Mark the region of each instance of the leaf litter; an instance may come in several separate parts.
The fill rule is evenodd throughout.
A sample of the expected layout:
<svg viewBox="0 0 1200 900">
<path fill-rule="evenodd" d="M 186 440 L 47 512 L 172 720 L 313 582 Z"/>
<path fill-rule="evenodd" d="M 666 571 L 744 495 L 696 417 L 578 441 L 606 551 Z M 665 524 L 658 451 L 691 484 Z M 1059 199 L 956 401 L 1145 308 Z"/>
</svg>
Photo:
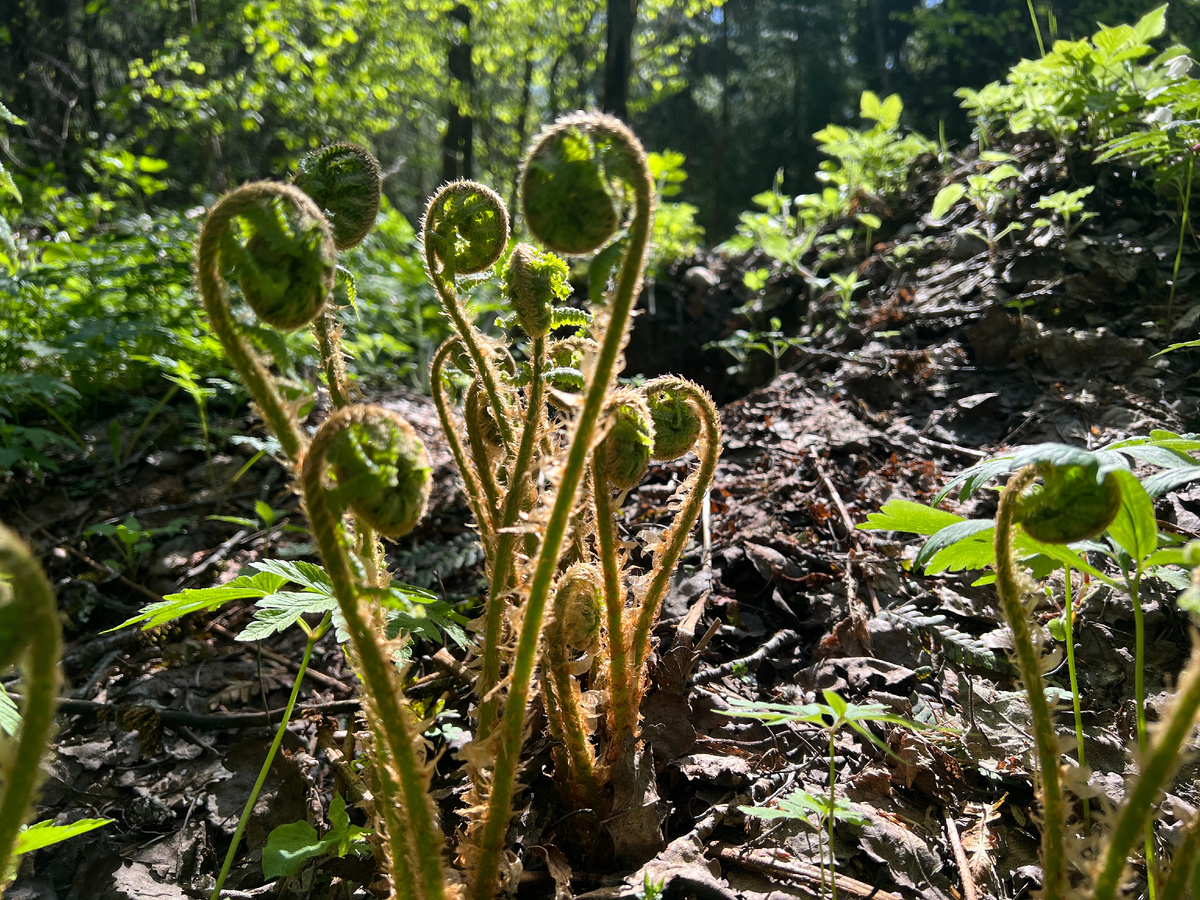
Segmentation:
<svg viewBox="0 0 1200 900">
<path fill-rule="evenodd" d="M 1065 250 L 1040 245 L 1031 228 L 995 251 L 923 215 L 934 195 L 933 161 L 899 208 L 886 215 L 870 257 L 845 261 L 867 286 L 847 315 L 797 276 L 775 268 L 769 291 L 774 313 L 807 340 L 780 359 L 781 372 L 724 372 L 729 359 L 703 345 L 745 325 L 743 273 L 765 261 L 697 255 L 657 281 L 655 314 L 641 316 L 629 347 L 630 372 L 677 371 L 707 383 L 723 402 L 724 454 L 714 487 L 708 543 L 698 534 L 666 601 L 645 716 L 646 749 L 621 776 L 621 819 L 607 824 L 631 857 L 655 856 L 641 868 L 595 872 L 569 849 L 569 832 L 556 808 L 527 808 L 514 828 L 523 858 L 521 896 L 634 897 L 654 883 L 667 895 L 715 898 L 818 897 L 819 845 L 811 828 L 788 821 L 764 822 L 741 813 L 801 789 L 820 797 L 829 791 L 825 732 L 809 724 L 770 725 L 726 715 L 733 700 L 809 704 L 827 690 L 931 726 L 918 734 L 881 723 L 866 725 L 886 750 L 851 730 L 836 735 L 837 797 L 858 815 L 837 825 L 833 847 L 840 894 L 852 897 L 956 898 L 969 874 L 976 897 L 1013 897 L 1037 882 L 1037 835 L 1027 710 L 1016 686 L 991 589 L 960 573 L 927 578 L 909 570 L 919 544 L 855 528 L 892 497 L 928 502 L 951 477 L 998 448 L 1053 440 L 1091 447 L 1154 427 L 1187 431 L 1199 398 L 1184 357 L 1152 358 L 1166 342 L 1144 297 L 1170 266 L 1155 214 L 1115 195 Z M 6 484 L 2 498 L 47 561 L 73 629 L 66 662 L 71 692 L 40 811 L 44 818 L 111 816 L 116 824 L 26 857 L 12 897 L 84 900 L 201 896 L 212 881 L 272 735 L 232 717 L 282 708 L 304 640 L 293 629 L 267 636 L 261 647 L 232 640 L 252 619 L 247 600 L 150 635 L 97 635 L 163 594 L 229 580 L 255 560 L 308 551 L 302 535 L 205 519 L 227 513 L 253 518 L 257 500 L 302 522 L 280 469 L 265 460 L 237 484 L 228 480 L 250 454 L 232 444 L 219 449 L 216 494 L 195 450 L 158 447 L 123 472 L 121 486 L 100 487 L 82 467 L 46 485 Z M 355 730 L 346 697 L 354 679 L 330 637 L 319 644 L 298 713 L 252 819 L 229 885 L 246 896 L 335 897 L 342 879 L 370 881 L 370 865 L 328 858 L 263 891 L 262 853 L 272 827 L 301 821 L 323 829 L 329 798 L 342 793 Z M 1089 757 L 1098 791 L 1115 800 L 1131 761 L 1132 614 L 1096 592 L 1085 603 L 1075 627 Z M 397 576 L 455 601 L 479 595 L 481 582 L 465 509 L 430 404 L 420 397 L 395 393 L 390 400 L 418 427 L 432 452 L 438 485 L 427 522 L 392 553 Z M 1166 589 L 1145 597 L 1149 696 L 1163 693 L 1187 650 L 1184 622 Z M 132 575 L 109 568 L 87 526 L 134 515 L 149 528 L 184 514 L 194 522 L 174 538 L 156 540 Z M 468 699 L 452 663 L 422 641 L 413 653 L 416 694 L 448 702 L 433 738 L 451 743 Z M 628 538 L 655 524 L 684 468 L 662 464 L 624 506 Z M 1066 178 L 1052 141 L 1033 135 L 1006 148 L 1052 186 Z M 1200 530 L 1200 488 L 1186 488 L 1158 502 L 1159 521 L 1192 535 Z M 1166 835 L 1199 804 L 1194 763 L 1183 773 L 1162 826 Z M 942 507 L 967 518 L 990 516 L 995 497 L 984 491 Z M 439 797 L 452 810 L 456 765 L 448 753 L 439 761 Z M 915 236 L 929 239 L 900 263 L 892 250 Z M 531 742 L 534 773 L 550 755 L 544 740 Z M 251 433 L 255 423 L 243 416 L 228 432 Z M 1184 320 L 1200 313 L 1178 295 Z"/>
</svg>

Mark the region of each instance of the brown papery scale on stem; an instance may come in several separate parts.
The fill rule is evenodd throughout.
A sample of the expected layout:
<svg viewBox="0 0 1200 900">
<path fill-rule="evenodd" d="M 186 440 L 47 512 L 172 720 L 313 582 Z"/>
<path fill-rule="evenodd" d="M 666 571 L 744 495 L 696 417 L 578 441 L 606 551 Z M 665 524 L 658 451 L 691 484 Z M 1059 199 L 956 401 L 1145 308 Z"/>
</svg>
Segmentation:
<svg viewBox="0 0 1200 900">
<path fill-rule="evenodd" d="M 464 403 L 464 412 L 468 425 L 482 440 L 488 451 L 490 458 L 494 460 L 502 451 L 502 438 L 497 422 L 477 380 L 468 389 Z"/>
<path fill-rule="evenodd" d="M 219 245 L 220 268 L 234 276 L 248 304 L 261 321 L 281 330 L 291 331 L 310 323 L 323 310 L 333 290 L 337 260 L 336 249 L 330 225 L 312 199 L 299 188 L 287 185 L 262 182 L 242 186 L 222 199 L 210 214 L 206 229 L 219 223 L 222 230 Z M 229 226 L 234 218 L 242 222 L 242 236 Z M 203 274 L 206 264 L 202 258 L 199 263 Z"/>
<path fill-rule="evenodd" d="M 631 489 L 639 483 L 647 471 L 655 441 L 654 422 L 644 397 L 632 390 L 622 389 L 613 392 L 609 405 L 610 428 L 596 451 L 605 477 L 610 484 L 621 490 Z"/>
<path fill-rule="evenodd" d="M 330 417 L 329 427 L 338 427 L 338 434 L 329 453 L 337 483 L 334 493 L 340 503 L 348 506 L 367 524 L 383 536 L 398 537 L 412 531 L 424 513 L 432 485 L 431 468 L 425 447 L 410 424 L 397 414 L 378 406 L 356 405 L 339 410 Z"/>
<path fill-rule="evenodd" d="M 292 182 L 310 196 L 321 209 L 331 225 L 336 246 L 340 252 L 362 243 L 373 227 L 379 212 L 381 200 L 381 175 L 378 163 L 371 153 L 359 145 L 348 143 L 336 143 L 320 149 L 301 159 Z"/>
</svg>

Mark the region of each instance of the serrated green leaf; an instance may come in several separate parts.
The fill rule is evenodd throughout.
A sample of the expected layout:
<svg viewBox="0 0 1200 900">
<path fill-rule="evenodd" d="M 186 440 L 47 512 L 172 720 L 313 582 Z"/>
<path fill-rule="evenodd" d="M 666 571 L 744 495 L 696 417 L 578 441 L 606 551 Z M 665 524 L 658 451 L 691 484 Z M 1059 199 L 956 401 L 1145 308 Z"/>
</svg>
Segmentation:
<svg viewBox="0 0 1200 900">
<path fill-rule="evenodd" d="M 933 503 L 938 504 L 957 487 L 961 486 L 960 499 L 965 500 L 973 496 L 979 486 L 997 476 L 1013 470 L 1013 456 L 1000 456 L 977 464 L 963 471 L 949 481 L 935 497 Z"/>
<path fill-rule="evenodd" d="M 1121 507 L 1108 529 L 1109 536 L 1128 553 L 1135 567 L 1140 569 L 1142 561 L 1157 549 L 1157 523 L 1151 498 L 1134 475 L 1126 471 L 1119 471 L 1113 474 L 1119 479 L 1122 495 Z"/>
<path fill-rule="evenodd" d="M 66 825 L 57 825 L 50 821 L 43 821 L 30 826 L 19 833 L 15 843 L 14 852 L 19 855 L 53 845 L 112 823 L 112 819 L 82 819 Z"/>
<path fill-rule="evenodd" d="M 864 530 L 893 531 L 913 533 L 923 535 L 931 535 L 954 523 L 964 521 L 962 516 L 904 499 L 894 499 L 888 501 L 879 511 L 869 514 L 865 522 L 861 523 L 858 528 Z"/>
<path fill-rule="evenodd" d="M 926 574 L 938 574 L 945 571 L 959 571 L 983 568 L 990 565 L 994 559 L 993 537 L 994 525 L 991 519 L 961 520 L 947 526 L 930 536 L 918 553 L 913 565 L 925 569 Z"/>
<path fill-rule="evenodd" d="M 167 595 L 161 602 L 155 602 L 143 607 L 138 614 L 104 633 L 109 633 L 131 625 L 140 624 L 145 631 L 190 614 L 212 611 L 233 600 L 263 597 L 275 592 L 287 581 L 286 577 L 269 572 L 260 572 L 252 576 L 241 576 L 224 585 L 209 588 L 185 590 L 176 594 Z"/>
<path fill-rule="evenodd" d="M 1158 473 L 1147 478 L 1142 483 L 1143 488 L 1151 498 L 1156 498 L 1161 495 L 1174 490 L 1193 481 L 1200 480 L 1200 466 L 1185 466 Z"/>
<path fill-rule="evenodd" d="M 1131 38 L 1135 43 L 1143 44 L 1162 35 L 1166 29 L 1166 18 L 1169 4 L 1164 4 L 1144 15 L 1131 29 Z"/>
<path fill-rule="evenodd" d="M 278 560 L 264 560 L 251 564 L 260 571 L 272 573 L 280 576 L 291 582 L 303 585 L 312 591 L 332 596 L 331 582 L 324 569 L 320 565 L 304 562 L 294 562 Z"/>
<path fill-rule="evenodd" d="M 323 615 L 338 608 L 337 601 L 330 595 L 311 592 L 300 592 L 280 591 L 258 600 L 252 621 L 235 637 L 242 641 L 262 640 L 277 632 L 282 632 L 306 614 Z"/>
</svg>

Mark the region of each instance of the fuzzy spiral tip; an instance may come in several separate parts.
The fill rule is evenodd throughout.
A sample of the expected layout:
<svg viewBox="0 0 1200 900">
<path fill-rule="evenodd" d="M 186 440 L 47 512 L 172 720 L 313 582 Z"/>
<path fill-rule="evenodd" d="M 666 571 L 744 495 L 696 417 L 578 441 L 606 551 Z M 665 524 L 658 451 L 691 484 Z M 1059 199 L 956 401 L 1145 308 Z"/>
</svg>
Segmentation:
<svg viewBox="0 0 1200 900">
<path fill-rule="evenodd" d="M 1043 479 L 1041 487 L 1023 493 L 1016 501 L 1014 517 L 1029 536 L 1044 543 L 1064 544 L 1096 537 L 1109 527 L 1120 508 L 1122 500 L 1119 482 L 1112 471 L 1099 478 L 1096 465 L 1056 465 L 1044 462 L 1037 465 L 1037 474 Z"/>
<path fill-rule="evenodd" d="M 292 331 L 312 321 L 323 310 L 333 290 L 337 256 L 330 225 L 312 199 L 297 187 L 269 182 L 245 184 L 226 195 L 211 211 L 202 232 L 200 267 L 203 278 L 212 262 L 204 257 L 215 244 L 221 269 L 235 277 L 249 306 L 263 322 L 281 330 Z M 214 242 L 204 236 L 211 228 L 219 231 L 219 240 Z M 240 220 L 241 228 L 234 227 L 234 219 Z"/>
<path fill-rule="evenodd" d="M 432 486 L 431 467 L 425 447 L 410 424 L 400 416 L 381 407 L 361 405 L 341 409 L 323 426 L 338 429 L 329 454 L 341 499 L 364 521 L 384 537 L 399 537 L 411 531 L 424 513 Z"/>
<path fill-rule="evenodd" d="M 632 390 L 617 390 L 613 395 L 609 408 L 612 419 L 611 427 L 597 449 L 605 477 L 609 483 L 621 490 L 631 489 L 639 483 L 647 471 L 655 441 L 654 421 L 644 398 Z"/>
<path fill-rule="evenodd" d="M 645 164 L 644 150 L 623 122 L 609 116 L 581 113 L 561 119 L 538 138 L 524 166 L 521 183 L 521 201 L 527 225 L 538 240 L 555 252 L 572 255 L 586 254 L 598 249 L 611 239 L 620 224 L 618 213 L 607 183 L 609 176 L 628 178 Z"/>
<path fill-rule="evenodd" d="M 668 384 L 649 384 L 644 389 L 654 425 L 654 446 L 651 454 L 653 459 L 663 461 L 675 460 L 685 455 L 694 447 L 699 437 L 702 423 L 699 415 L 685 393 L 679 387 Z"/>
<path fill-rule="evenodd" d="M 556 591 L 554 606 L 558 619 L 553 623 L 558 637 L 567 647 L 592 654 L 599 648 L 602 623 L 604 619 L 604 603 L 600 587 L 603 583 L 601 574 L 594 566 L 577 563 L 569 568 L 562 577 Z"/>
<path fill-rule="evenodd" d="M 551 328 L 554 302 L 563 300 L 571 293 L 568 280 L 569 271 L 565 262 L 554 254 L 542 252 L 527 244 L 518 244 L 510 256 L 504 271 L 504 293 L 511 306 L 522 329 L 531 337 L 544 337 Z"/>
<path fill-rule="evenodd" d="M 339 251 L 354 247 L 364 240 L 374 225 L 381 204 L 381 175 L 378 163 L 372 154 L 363 147 L 349 143 L 336 143 L 320 149 L 302 159 L 292 180 L 294 184 L 310 196 L 321 209 L 331 225 L 336 246 Z"/>
<path fill-rule="evenodd" d="M 493 190 L 474 182 L 462 180 L 447 183 L 432 198 L 427 208 L 422 227 L 427 246 L 449 277 L 482 273 L 498 260 L 507 245 L 509 230 L 508 213 L 503 201 Z"/>
</svg>

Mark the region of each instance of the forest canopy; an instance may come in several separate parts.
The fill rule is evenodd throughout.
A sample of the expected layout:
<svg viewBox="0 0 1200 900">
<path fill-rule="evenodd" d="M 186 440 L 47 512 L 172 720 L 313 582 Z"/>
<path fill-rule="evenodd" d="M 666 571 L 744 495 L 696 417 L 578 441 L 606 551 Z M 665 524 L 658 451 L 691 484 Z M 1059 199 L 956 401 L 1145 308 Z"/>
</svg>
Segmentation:
<svg viewBox="0 0 1200 900">
<path fill-rule="evenodd" d="M 93 223 L 112 218 L 113 204 L 190 206 L 246 180 L 289 169 L 303 153 L 329 141 L 352 140 L 368 146 L 382 162 L 389 201 L 412 222 L 438 183 L 459 176 L 480 179 L 511 198 L 519 158 L 538 127 L 564 111 L 597 106 L 627 118 L 651 149 L 681 151 L 690 177 L 681 197 L 696 206 L 713 243 L 728 235 L 753 195 L 769 187 L 771 174 L 782 167 L 787 191 L 811 190 L 820 154 L 812 135 L 827 124 L 857 124 L 861 91 L 903 97 L 906 125 L 930 136 L 968 137 L 967 118 L 952 91 L 993 82 L 1021 58 L 1039 56 L 1039 39 L 1087 37 L 1101 23 L 1132 22 L 1155 5 L 1151 0 L 1083 0 L 1049 3 L 1024 0 L 719 0 L 498 0 L 488 3 L 435 0 L 303 0 L 116 3 L 109 0 L 9 0 L 0 6 L 0 100 L 22 124 L 0 124 L 0 156 L 25 201 L 20 214 L 11 208 L 15 195 L 0 194 L 7 220 L 58 231 L 53 209 L 64 193 L 79 198 Z M 1191 46 L 1200 32 L 1200 8 L 1183 1 L 1170 8 L 1169 39 Z"/>
</svg>

